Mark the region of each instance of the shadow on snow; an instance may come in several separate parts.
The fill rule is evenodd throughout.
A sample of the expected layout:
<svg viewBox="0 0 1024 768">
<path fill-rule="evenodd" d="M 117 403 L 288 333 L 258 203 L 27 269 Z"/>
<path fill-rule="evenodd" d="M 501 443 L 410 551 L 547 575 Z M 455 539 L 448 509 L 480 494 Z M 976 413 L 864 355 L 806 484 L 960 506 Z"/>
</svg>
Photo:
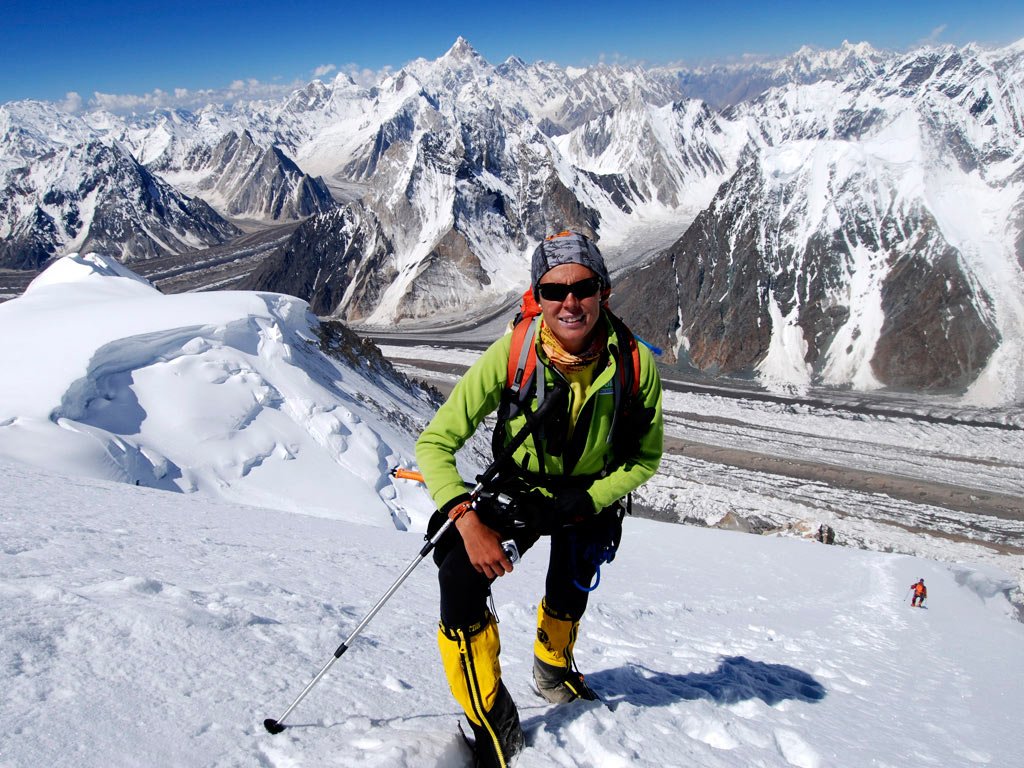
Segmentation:
<svg viewBox="0 0 1024 768">
<path fill-rule="evenodd" d="M 653 671 L 638 665 L 587 674 L 587 680 L 613 710 L 619 703 L 627 702 L 637 706 L 664 706 L 678 701 L 707 699 L 721 705 L 728 705 L 759 698 L 771 707 L 789 699 L 815 704 L 826 696 L 826 688 L 811 675 L 793 667 L 756 661 L 740 656 L 723 658 L 717 670 L 707 673 L 671 674 Z"/>
</svg>

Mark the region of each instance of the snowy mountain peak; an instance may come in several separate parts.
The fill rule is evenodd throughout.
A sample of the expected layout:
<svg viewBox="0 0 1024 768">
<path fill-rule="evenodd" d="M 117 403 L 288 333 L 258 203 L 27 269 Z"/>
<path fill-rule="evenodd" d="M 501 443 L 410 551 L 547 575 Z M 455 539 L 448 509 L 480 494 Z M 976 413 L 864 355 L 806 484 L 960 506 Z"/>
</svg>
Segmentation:
<svg viewBox="0 0 1024 768">
<path fill-rule="evenodd" d="M 408 68 L 435 94 L 457 94 L 464 87 L 479 79 L 485 79 L 494 72 L 494 68 L 464 38 L 459 37 L 449 50 L 433 62 L 416 62 Z"/>
<path fill-rule="evenodd" d="M 314 80 L 304 87 L 293 92 L 286 103 L 284 109 L 295 112 L 309 112 L 322 109 L 335 90 L 354 84 L 347 74 L 341 73 L 334 80 L 331 87 L 319 80 Z"/>
<path fill-rule="evenodd" d="M 844 40 L 840 47 L 841 51 L 853 53 L 862 56 L 871 56 L 876 55 L 880 52 L 872 46 L 868 42 L 864 41 L 857 43 L 852 43 L 848 40 Z"/>
<path fill-rule="evenodd" d="M 486 63 L 483 58 L 464 37 L 459 36 L 449 49 L 439 60 L 449 62 L 461 62 L 480 61 Z"/>
<path fill-rule="evenodd" d="M 50 102 L 31 100 L 21 100 L 0 105 L 0 170 L 4 165 L 33 160 L 40 155 L 61 147 L 80 145 L 99 138 L 99 134 L 78 116 L 62 111 Z"/>
<path fill-rule="evenodd" d="M 817 47 L 805 45 L 786 59 L 802 59 L 817 60 L 821 62 L 832 62 L 854 56 L 865 58 L 881 55 L 882 54 L 867 42 L 852 43 L 845 39 L 837 49 L 822 49 Z"/>
<path fill-rule="evenodd" d="M 1021 39 L 1004 47 L 998 51 L 999 54 L 1004 55 L 1024 54 L 1024 38 Z"/>
<path fill-rule="evenodd" d="M 334 78 L 331 84 L 332 90 L 336 92 L 346 92 L 361 88 L 351 76 L 348 72 L 339 72 Z"/>
</svg>

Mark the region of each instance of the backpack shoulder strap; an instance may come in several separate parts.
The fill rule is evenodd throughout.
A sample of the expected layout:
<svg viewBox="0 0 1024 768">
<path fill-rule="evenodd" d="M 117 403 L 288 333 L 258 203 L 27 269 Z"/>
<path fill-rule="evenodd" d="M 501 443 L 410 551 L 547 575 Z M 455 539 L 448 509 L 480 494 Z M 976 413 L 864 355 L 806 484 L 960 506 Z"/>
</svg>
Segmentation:
<svg viewBox="0 0 1024 768">
<path fill-rule="evenodd" d="M 605 308 L 618 340 L 618 353 L 616 357 L 617 374 L 613 381 L 613 390 L 614 404 L 611 427 L 608 436 L 608 441 L 611 445 L 615 441 L 624 412 L 627 420 L 632 416 L 631 412 L 639 396 L 640 372 L 640 360 L 638 344 L 635 336 L 624 322 L 609 310 Z"/>
<path fill-rule="evenodd" d="M 640 359 L 639 346 L 635 336 L 625 323 L 617 316 L 606 309 L 619 342 L 619 356 L 617 362 L 620 373 L 620 382 L 628 392 L 630 397 L 634 398 L 638 395 L 640 386 Z"/>
<path fill-rule="evenodd" d="M 512 338 L 507 368 L 506 388 L 511 391 L 515 399 L 521 399 L 521 393 L 528 391 L 532 379 L 536 371 L 537 359 L 535 340 L 539 328 L 540 316 L 530 318 L 524 318 L 518 321 L 512 331 Z"/>
<path fill-rule="evenodd" d="M 497 421 L 492 437 L 492 450 L 496 457 L 503 450 L 505 427 L 508 421 L 524 410 L 530 419 L 529 399 L 532 392 L 536 391 L 537 409 L 541 409 L 546 393 L 543 363 L 538 360 L 535 341 L 541 320 L 540 314 L 518 318 L 513 329 L 507 368 L 506 385 L 502 393 L 497 413 Z M 536 427 L 533 438 L 540 466 L 544 467 L 543 452 L 543 423 Z"/>
</svg>

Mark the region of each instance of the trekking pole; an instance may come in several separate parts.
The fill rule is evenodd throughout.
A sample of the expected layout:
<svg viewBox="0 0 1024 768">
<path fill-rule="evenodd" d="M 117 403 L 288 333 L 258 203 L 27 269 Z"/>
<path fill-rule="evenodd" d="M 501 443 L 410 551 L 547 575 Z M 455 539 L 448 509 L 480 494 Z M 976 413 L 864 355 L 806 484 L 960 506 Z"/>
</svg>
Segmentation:
<svg viewBox="0 0 1024 768">
<path fill-rule="evenodd" d="M 266 718 L 263 725 L 270 734 L 277 734 L 286 729 L 284 722 L 292 712 L 342 655 L 349 649 L 350 645 L 400 587 L 412 572 L 432 550 L 447 530 L 453 525 L 454 521 L 449 518 L 424 545 L 398 578 L 335 651 L 332 657 L 311 680 L 280 717 L 276 719 Z M 556 387 L 546 398 L 536 412 L 527 415 L 527 423 L 511 440 L 502 453 L 477 479 L 477 483 L 470 492 L 470 500 L 475 501 L 484 488 L 496 477 L 500 468 L 539 425 L 543 416 L 552 408 L 554 403 L 564 397 L 566 388 Z"/>
</svg>

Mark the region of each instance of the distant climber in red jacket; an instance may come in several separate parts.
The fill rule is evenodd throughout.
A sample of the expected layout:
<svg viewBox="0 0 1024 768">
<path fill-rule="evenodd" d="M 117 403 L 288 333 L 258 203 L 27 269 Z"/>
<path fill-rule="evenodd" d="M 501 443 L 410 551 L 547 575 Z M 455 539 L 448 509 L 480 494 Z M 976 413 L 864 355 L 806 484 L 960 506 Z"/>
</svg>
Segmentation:
<svg viewBox="0 0 1024 768">
<path fill-rule="evenodd" d="M 923 602 L 926 597 L 927 599 L 927 589 L 922 578 L 915 584 L 911 585 L 910 589 L 913 590 L 914 595 L 911 602 L 912 607 L 923 607 Z"/>
</svg>

